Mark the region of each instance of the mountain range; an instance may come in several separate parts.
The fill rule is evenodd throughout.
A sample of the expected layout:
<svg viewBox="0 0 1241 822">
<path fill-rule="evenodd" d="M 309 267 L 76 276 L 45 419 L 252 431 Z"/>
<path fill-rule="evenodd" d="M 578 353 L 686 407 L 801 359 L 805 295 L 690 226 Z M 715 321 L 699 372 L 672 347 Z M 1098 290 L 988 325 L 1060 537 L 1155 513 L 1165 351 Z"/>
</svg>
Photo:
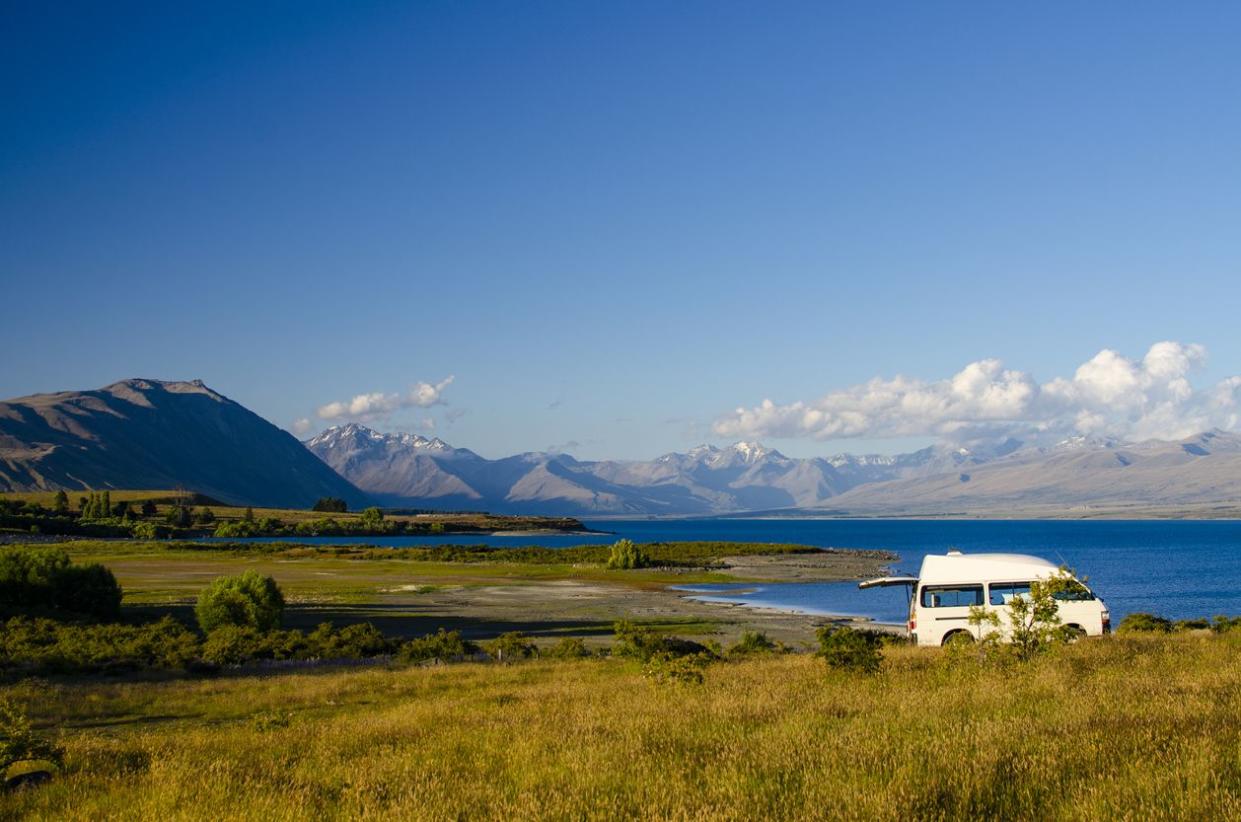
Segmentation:
<svg viewBox="0 0 1241 822">
<path fill-rule="evenodd" d="M 791 458 L 758 443 L 740 442 L 722 448 L 707 444 L 647 461 L 579 460 L 567 454 L 531 452 L 494 460 L 422 435 L 378 432 L 357 423 L 332 427 L 304 443 L 201 383 L 132 379 L 94 391 L 43 394 L 0 402 L 0 490 L 139 488 L 185 488 L 232 503 L 303 507 L 322 496 L 344 497 L 353 507 L 368 505 L 560 515 L 717 515 L 744 512 L 836 516 L 980 515 L 1088 515 L 1093 510 L 1241 508 L 1241 435 L 1216 430 L 1183 440 L 1130 443 L 1113 439 L 1075 437 L 1048 445 L 1007 440 L 983 446 L 938 445 L 906 454 Z"/>
<path fill-rule="evenodd" d="M 935 446 L 907 454 L 795 459 L 757 443 L 739 442 L 723 448 L 707 445 L 645 461 L 580 461 L 566 454 L 527 453 L 492 461 L 434 438 L 405 434 L 383 434 L 357 424 L 330 428 L 307 442 L 306 447 L 359 487 L 388 504 L 566 514 L 711 515 L 750 511 L 835 515 L 882 516 L 1001 513 L 1026 509 L 1083 509 L 1093 506 L 1235 504 L 1241 501 L 1241 436 L 1217 430 L 1182 441 L 1131 443 L 1102 438 L 1070 438 L 1049 446 L 1028 445 L 1011 439 L 984 447 Z"/>
</svg>

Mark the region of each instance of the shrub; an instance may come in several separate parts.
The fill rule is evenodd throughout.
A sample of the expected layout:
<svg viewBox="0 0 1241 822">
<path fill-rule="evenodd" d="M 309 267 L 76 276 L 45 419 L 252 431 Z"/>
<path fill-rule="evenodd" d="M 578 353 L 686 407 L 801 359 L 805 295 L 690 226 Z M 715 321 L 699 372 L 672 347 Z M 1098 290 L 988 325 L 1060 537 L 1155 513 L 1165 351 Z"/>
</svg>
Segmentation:
<svg viewBox="0 0 1241 822">
<path fill-rule="evenodd" d="M 159 539 L 166 535 L 167 530 L 153 522 L 144 521 L 135 523 L 131 526 L 130 531 L 133 538 L 143 540 L 154 540 Z"/>
<path fill-rule="evenodd" d="M 1125 616 L 1117 627 L 1118 633 L 1170 633 L 1173 627 L 1170 620 L 1150 613 L 1136 612 Z"/>
<path fill-rule="evenodd" d="M 828 625 L 818 629 L 817 635 L 820 646 L 819 656 L 823 657 L 828 667 L 834 669 L 867 673 L 875 673 L 879 671 L 882 658 L 883 632 L 856 629 L 843 626 Z"/>
<path fill-rule="evenodd" d="M 622 539 L 611 546 L 611 552 L 606 564 L 606 568 L 616 570 L 624 570 L 644 568 L 649 566 L 650 562 L 649 558 L 642 548 L 629 539 Z"/>
<path fill-rule="evenodd" d="M 615 655 L 637 658 L 645 662 L 657 656 L 663 655 L 672 657 L 699 654 L 712 655 L 712 650 L 700 643 L 673 636 L 662 635 L 646 627 L 638 626 L 626 620 L 622 620 L 614 623 L 614 634 L 617 641 L 613 650 Z"/>
<path fill-rule="evenodd" d="M 557 659 L 563 659 L 586 658 L 592 655 L 582 639 L 577 637 L 565 637 L 555 644 L 541 652 L 541 656 Z"/>
<path fill-rule="evenodd" d="M 338 630 L 329 623 L 322 623 L 306 638 L 310 651 L 320 659 L 359 659 L 383 655 L 392 652 L 395 642 L 384 636 L 373 624 L 367 623 L 354 624 Z"/>
<path fill-rule="evenodd" d="M 192 513 L 189 507 L 183 504 L 177 504 L 168 510 L 165 515 L 165 521 L 169 526 L 179 528 L 186 528 L 191 526 L 193 522 L 193 518 Z"/>
<path fill-rule="evenodd" d="M 209 507 L 203 506 L 194 514 L 194 523 L 201 525 L 208 526 L 214 523 L 216 519 L 214 513 Z"/>
<path fill-rule="evenodd" d="M 263 656 L 264 646 L 264 636 L 253 627 L 229 624 L 223 624 L 211 631 L 202 645 L 202 658 L 209 662 L 220 665 L 238 665 Z"/>
<path fill-rule="evenodd" d="M 29 762 L 49 762 L 59 767 L 63 765 L 64 752 L 61 747 L 41 737 L 33 731 L 30 721 L 14 702 L 7 698 L 0 696 L 0 781 L 5 776 L 9 768 L 15 764 Z"/>
<path fill-rule="evenodd" d="M 463 639 L 459 631 L 447 631 L 442 628 L 436 633 L 409 640 L 398 649 L 397 658 L 404 662 L 416 662 L 431 661 L 444 662 L 460 660 L 478 652 L 478 647 L 473 643 Z"/>
<path fill-rule="evenodd" d="M 528 640 L 522 632 L 505 632 L 492 641 L 486 644 L 485 649 L 492 658 L 498 661 L 504 662 L 530 658 L 536 656 L 538 652 L 536 646 Z"/>
<path fill-rule="evenodd" d="M 0 548 L 0 615 L 77 614 L 100 619 L 115 619 L 119 614 L 122 591 L 111 572 L 101 565 L 73 566 L 66 551 L 48 547 L 20 545 Z"/>
<path fill-rule="evenodd" d="M 729 648 L 727 652 L 729 656 L 741 656 L 773 653 L 780 650 L 780 646 L 773 642 L 763 632 L 745 631 L 738 642 Z"/>
<path fill-rule="evenodd" d="M 1228 617 L 1223 615 L 1215 616 L 1211 629 L 1218 633 L 1225 633 L 1235 629 L 1241 628 L 1241 616 L 1233 617 Z"/>
<path fill-rule="evenodd" d="M 1205 630 L 1212 628 L 1211 624 L 1208 620 L 1200 618 L 1188 619 L 1178 620 L 1173 627 L 1176 631 Z"/>
<path fill-rule="evenodd" d="M 284 598 L 274 579 L 263 576 L 251 569 L 238 576 L 219 577 L 200 593 L 195 610 L 197 621 L 204 633 L 210 634 L 214 629 L 223 625 L 249 626 L 264 631 L 278 627 L 284 606 Z"/>
<path fill-rule="evenodd" d="M 657 654 L 645 662 L 642 675 L 662 683 L 685 685 L 698 685 L 704 682 L 704 670 L 713 658 L 710 654 L 698 653 L 678 656 L 666 654 Z"/>
<path fill-rule="evenodd" d="M 312 510 L 316 512 L 331 513 L 346 513 L 348 509 L 345 500 L 333 497 L 321 497 L 313 505 Z"/>
<path fill-rule="evenodd" d="M 119 619 L 123 592 L 111 571 L 98 563 L 84 566 L 69 566 L 60 570 L 54 577 L 51 596 L 53 606 L 57 611 L 81 613 L 102 621 Z"/>
<path fill-rule="evenodd" d="M 156 622 L 136 626 L 116 624 L 98 625 L 67 624 L 45 619 L 19 618 L 0 623 L 0 669 L 20 669 L 28 672 L 65 673 L 152 668 L 184 668 L 198 657 L 200 649 L 197 637 L 173 619 L 166 617 Z"/>
</svg>

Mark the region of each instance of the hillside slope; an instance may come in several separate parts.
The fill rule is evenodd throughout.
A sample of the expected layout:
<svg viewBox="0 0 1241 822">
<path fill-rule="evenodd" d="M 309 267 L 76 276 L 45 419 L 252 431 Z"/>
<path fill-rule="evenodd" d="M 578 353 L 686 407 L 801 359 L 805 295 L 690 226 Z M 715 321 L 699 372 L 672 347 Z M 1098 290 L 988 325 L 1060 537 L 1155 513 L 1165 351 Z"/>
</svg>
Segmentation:
<svg viewBox="0 0 1241 822">
<path fill-rule="evenodd" d="M 294 437 L 198 381 L 184 382 L 130 379 L 93 391 L 41 394 L 0 402 L 0 490 L 15 491 L 94 488 L 185 488 L 226 502 L 273 506 L 307 506 L 321 496 L 340 496 L 355 506 L 367 503 L 367 496 L 310 453 Z"/>
</svg>

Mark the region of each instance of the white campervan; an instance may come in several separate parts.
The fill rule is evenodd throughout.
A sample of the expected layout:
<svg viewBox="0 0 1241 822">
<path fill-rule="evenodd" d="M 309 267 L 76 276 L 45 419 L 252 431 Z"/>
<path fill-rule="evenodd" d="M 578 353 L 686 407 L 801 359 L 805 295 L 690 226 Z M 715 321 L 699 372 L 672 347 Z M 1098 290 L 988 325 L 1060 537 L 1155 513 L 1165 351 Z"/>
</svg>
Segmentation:
<svg viewBox="0 0 1241 822">
<path fill-rule="evenodd" d="M 860 588 L 900 585 L 908 586 L 910 593 L 908 627 L 911 641 L 918 645 L 939 646 L 954 638 L 977 639 L 982 631 L 995 631 L 995 627 L 971 625 L 969 620 L 970 607 L 979 606 L 1000 613 L 1000 631 L 1002 636 L 1010 630 L 1005 606 L 1015 597 L 1028 593 L 1033 580 L 1048 578 L 1059 573 L 1057 566 L 1041 558 L 1026 555 L 991 553 L 966 555 L 959 551 L 950 551 L 945 555 L 929 555 L 925 557 L 918 577 L 887 577 L 858 583 Z M 1105 604 L 1082 584 L 1077 591 L 1057 595 L 1060 622 L 1083 635 L 1097 636 L 1110 632 L 1110 615 Z"/>
</svg>

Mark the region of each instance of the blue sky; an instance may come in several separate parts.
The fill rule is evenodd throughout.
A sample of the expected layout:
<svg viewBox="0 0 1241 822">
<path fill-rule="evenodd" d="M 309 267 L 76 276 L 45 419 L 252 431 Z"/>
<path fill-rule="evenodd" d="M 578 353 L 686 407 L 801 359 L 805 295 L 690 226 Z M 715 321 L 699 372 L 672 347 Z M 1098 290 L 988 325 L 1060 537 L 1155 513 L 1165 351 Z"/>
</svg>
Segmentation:
<svg viewBox="0 0 1241 822">
<path fill-rule="evenodd" d="M 380 429 L 427 429 L 488 456 L 560 446 L 581 457 L 648 457 L 701 442 L 755 435 L 793 455 L 902 448 L 994 422 L 1157 434 L 1232 421 L 1209 392 L 1241 369 L 1241 231 L 1241 6 L 1226 4 L 743 3 L 299 3 L 293 4 L 9 4 L 0 15 L 0 91 L 6 127 L 0 153 L 1 396 L 95 387 L 126 377 L 199 378 L 282 426 L 330 424 L 317 409 L 377 392 L 394 411 L 364 418 Z M 793 419 L 808 409 L 846 415 L 875 407 L 854 386 L 906 376 L 900 403 L 937 397 L 968 364 L 996 358 L 1025 382 L 991 369 L 986 386 L 1034 385 L 1035 401 L 930 413 L 924 421 L 832 427 Z M 1097 384 L 1045 391 L 1106 348 L 1123 354 L 1133 387 L 1118 418 L 1104 413 L 1120 401 Z M 1142 357 L 1160 340 L 1190 344 L 1185 373 L 1143 367 Z M 428 406 L 408 400 L 411 386 L 453 376 Z M 771 398 L 775 416 L 733 414 Z"/>
</svg>

